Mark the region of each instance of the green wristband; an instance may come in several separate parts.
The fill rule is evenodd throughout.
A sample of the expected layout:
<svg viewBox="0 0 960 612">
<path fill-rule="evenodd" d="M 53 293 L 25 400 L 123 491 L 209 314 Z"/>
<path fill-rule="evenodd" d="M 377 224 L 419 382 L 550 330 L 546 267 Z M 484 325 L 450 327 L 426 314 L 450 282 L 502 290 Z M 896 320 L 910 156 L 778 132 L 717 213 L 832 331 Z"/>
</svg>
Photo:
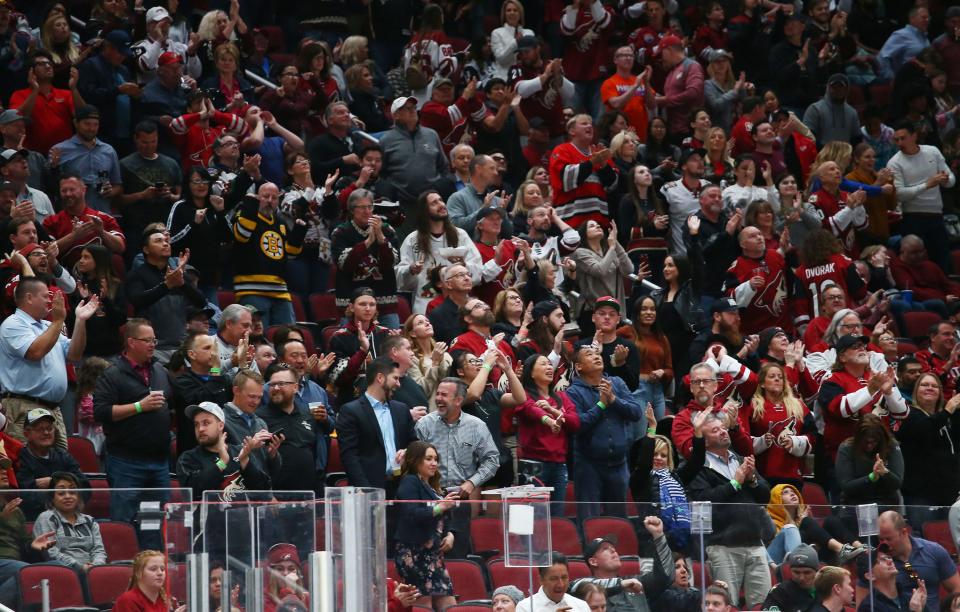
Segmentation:
<svg viewBox="0 0 960 612">
<path fill-rule="evenodd" d="M 215 463 L 218 468 L 222 471 L 226 469 L 227 465 L 222 459 L 218 458 Z"/>
<path fill-rule="evenodd" d="M 868 480 L 871 482 L 876 482 L 878 478 L 877 479 L 877 475 L 873 472 L 871 472 L 868 476 Z"/>
<path fill-rule="evenodd" d="M 484 369 L 488 372 L 491 372 L 492 370 L 492 366 L 489 364 L 484 363 L 482 366 L 482 369 Z"/>
<path fill-rule="evenodd" d="M 142 402 L 138 401 L 133 404 L 133 405 L 137 414 L 139 414 L 143 412 L 142 408 L 141 403 Z"/>
<path fill-rule="evenodd" d="M 606 405 L 601 401 L 597 401 L 596 404 L 601 410 L 605 410 L 606 409 Z"/>
<path fill-rule="evenodd" d="M 647 429 L 647 433 L 650 434 L 656 434 L 656 429 L 652 427 L 648 427 Z"/>
<path fill-rule="evenodd" d="M 550 418 L 549 416 L 545 415 L 544 414 L 541 418 L 541 423 L 545 425 Z"/>
<path fill-rule="evenodd" d="M 736 491 L 740 491 L 742 487 L 741 483 L 734 479 L 732 479 L 729 481 Z"/>
</svg>

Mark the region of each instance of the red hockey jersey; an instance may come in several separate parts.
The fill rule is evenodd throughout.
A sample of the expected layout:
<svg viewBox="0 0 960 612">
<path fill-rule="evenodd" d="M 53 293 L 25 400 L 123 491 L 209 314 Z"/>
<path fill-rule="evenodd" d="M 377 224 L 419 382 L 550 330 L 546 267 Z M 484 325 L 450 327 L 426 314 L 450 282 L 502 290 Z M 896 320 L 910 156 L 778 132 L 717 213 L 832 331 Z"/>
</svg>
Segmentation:
<svg viewBox="0 0 960 612">
<path fill-rule="evenodd" d="M 845 254 L 854 259 L 859 258 L 859 250 L 856 240 L 855 230 L 862 230 L 868 228 L 869 220 L 864 207 L 860 206 L 853 208 L 846 206 L 847 193 L 840 190 L 836 196 L 823 189 L 821 189 L 810 196 L 809 201 L 815 208 L 824 228 L 829 230 L 840 239 L 844 246 Z"/>
<path fill-rule="evenodd" d="M 770 432 L 777 441 L 774 445 L 760 452 L 755 447 L 755 454 L 758 472 L 765 478 L 778 480 L 787 479 L 799 480 L 803 477 L 804 459 L 805 455 L 813 451 L 813 447 L 816 440 L 816 426 L 810 411 L 804 404 L 803 409 L 803 417 L 799 419 L 790 415 L 782 404 L 764 400 L 764 410 L 762 416 L 754 417 L 752 403 L 744 403 L 741 409 L 742 420 L 749 422 L 751 436 L 761 437 Z M 779 439 L 785 430 L 793 439 L 796 454 L 789 452 L 779 444 Z"/>
<path fill-rule="evenodd" d="M 590 4 L 581 1 L 577 10 L 571 5 L 566 7 L 560 24 L 562 34 L 571 40 L 566 41 L 562 63 L 565 75 L 573 81 L 588 81 L 605 78 L 610 57 L 608 42 L 608 31 L 613 27 L 613 10 L 609 7 L 605 7 L 597 0 Z"/>
<path fill-rule="evenodd" d="M 851 259 L 847 255 L 831 255 L 828 262 L 819 266 L 808 267 L 802 264 L 794 271 L 800 288 L 797 312 L 801 314 L 798 325 L 822 314 L 822 306 L 819 302 L 821 292 L 829 285 L 836 285 L 843 289 L 849 300 L 858 301 L 863 298 L 866 292 L 866 287 L 859 276 Z"/>
<path fill-rule="evenodd" d="M 767 250 L 763 258 L 755 259 L 742 255 L 738 257 L 728 269 L 724 292 L 735 299 L 742 310 L 741 331 L 747 334 L 757 333 L 769 327 L 780 327 L 788 331 L 793 329 L 793 325 L 788 298 L 792 295 L 792 275 L 782 255 L 775 250 Z M 760 289 L 754 289 L 750 284 L 751 279 L 757 276 L 764 277 L 765 283 Z"/>
<path fill-rule="evenodd" d="M 598 169 L 590 160 L 590 152 L 583 152 L 570 142 L 556 146 L 551 153 L 549 169 L 550 182 L 553 195 L 553 204 L 558 216 L 574 229 L 592 219 L 608 228 L 610 221 L 607 200 L 607 190 L 615 187 L 618 180 L 618 173 L 612 159 Z"/>
<path fill-rule="evenodd" d="M 867 382 L 874 374 L 868 370 L 863 378 L 857 378 L 845 371 L 834 372 L 822 383 L 817 401 L 821 418 L 824 424 L 823 436 L 825 449 L 829 454 L 831 461 L 835 460 L 840 444 L 855 433 L 858 422 L 862 415 L 870 413 L 879 400 L 885 399 L 885 406 L 892 419 L 905 419 L 909 409 L 895 386 L 890 398 L 884 398 L 880 392 L 871 394 L 867 387 Z"/>
</svg>

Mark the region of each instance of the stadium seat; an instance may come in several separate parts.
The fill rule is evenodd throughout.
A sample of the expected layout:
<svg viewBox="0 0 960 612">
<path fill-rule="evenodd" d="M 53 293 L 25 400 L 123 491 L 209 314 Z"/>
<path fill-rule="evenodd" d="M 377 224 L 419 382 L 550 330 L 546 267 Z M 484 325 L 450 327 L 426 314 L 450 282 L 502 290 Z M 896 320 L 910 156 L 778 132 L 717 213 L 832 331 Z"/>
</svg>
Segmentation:
<svg viewBox="0 0 960 612">
<path fill-rule="evenodd" d="M 801 492 L 805 504 L 810 508 L 812 516 L 819 519 L 825 518 L 831 514 L 831 506 L 823 489 L 818 484 L 811 482 L 805 482 Z"/>
<path fill-rule="evenodd" d="M 507 567 L 502 559 L 498 559 L 488 562 L 487 567 L 491 580 L 491 586 L 493 590 L 506 585 L 513 585 L 518 587 L 522 592 L 527 592 L 531 574 L 528 568 L 520 567 Z M 539 573 L 535 567 L 532 572 L 532 579 L 533 583 L 532 588 L 535 593 L 540 587 Z"/>
<path fill-rule="evenodd" d="M 317 551 L 321 551 L 325 550 L 326 539 L 325 526 L 325 519 L 317 517 L 315 525 L 315 542 Z"/>
<path fill-rule="evenodd" d="M 904 337 L 912 339 L 917 342 L 921 342 L 928 339 L 928 333 L 931 326 L 937 323 L 941 320 L 941 316 L 935 312 L 921 311 L 907 311 L 902 314 L 905 329 L 901 332 Z"/>
<path fill-rule="evenodd" d="M 68 452 L 78 463 L 82 472 L 87 473 L 100 473 L 103 471 L 93 443 L 89 439 L 76 435 L 72 435 L 67 438 Z"/>
<path fill-rule="evenodd" d="M 398 295 L 397 312 L 401 328 L 412 313 L 408 298 L 404 295 Z"/>
<path fill-rule="evenodd" d="M 697 561 L 692 561 L 692 572 L 690 578 L 691 585 L 696 585 L 698 589 L 701 582 L 701 562 Z M 712 584 L 713 579 L 708 565 L 704 565 L 705 577 L 705 584 Z"/>
<path fill-rule="evenodd" d="M 139 551 L 139 546 L 135 530 L 131 524 L 113 521 L 100 521 L 99 525 L 105 549 L 106 549 L 108 562 L 132 561 Z"/>
<path fill-rule="evenodd" d="M 573 482 L 567 481 L 565 500 L 563 511 L 563 516 L 569 518 L 577 518 L 577 510 L 575 492 L 575 487 Z"/>
<path fill-rule="evenodd" d="M 107 490 L 109 486 L 105 478 L 93 478 L 88 480 L 93 491 L 92 491 L 89 499 L 85 500 L 84 512 L 92 516 L 96 519 L 110 519 L 110 495 Z"/>
<path fill-rule="evenodd" d="M 589 567 L 586 562 L 575 560 L 568 560 L 568 569 L 569 577 L 571 581 L 581 578 L 589 577 L 591 574 Z"/>
<path fill-rule="evenodd" d="M 168 563 L 167 568 L 167 590 L 170 595 L 180 601 L 186 601 L 187 585 L 188 580 L 186 563 Z"/>
<path fill-rule="evenodd" d="M 231 304 L 236 303 L 235 292 L 226 290 L 222 290 L 217 292 L 218 304 L 221 310 L 225 308 Z"/>
<path fill-rule="evenodd" d="M 621 567 L 619 573 L 620 577 L 634 576 L 641 573 L 641 564 L 639 559 L 627 558 L 621 557 Z"/>
<path fill-rule="evenodd" d="M 331 438 L 330 442 L 327 466 L 326 470 L 328 474 L 334 472 L 345 472 L 340 455 L 338 438 Z"/>
<path fill-rule="evenodd" d="M 594 539 L 613 534 L 617 539 L 616 551 L 621 555 L 638 555 L 639 549 L 635 530 L 633 525 L 628 519 L 616 517 L 591 517 L 584 521 L 583 527 L 585 543 Z"/>
<path fill-rule="evenodd" d="M 335 302 L 335 295 L 328 293 L 314 293 L 309 296 L 308 301 L 313 321 L 317 323 L 324 323 L 329 324 L 338 322 L 340 317 Z"/>
<path fill-rule="evenodd" d="M 446 559 L 445 564 L 453 584 L 454 594 L 460 601 L 490 599 L 481 566 L 472 560 L 462 560 Z"/>
<path fill-rule="evenodd" d="M 300 322 L 309 322 L 306 313 L 302 299 L 297 293 L 290 293 L 292 305 L 294 311 L 295 321 Z"/>
<path fill-rule="evenodd" d="M 338 329 L 340 329 L 340 325 L 329 325 L 331 326 L 324 327 L 321 332 L 321 342 L 320 349 L 325 352 L 329 350 L 330 344 L 331 339 Z"/>
<path fill-rule="evenodd" d="M 132 565 L 102 565 L 92 567 L 87 574 L 88 589 L 90 602 L 99 608 L 110 609 L 117 598 L 126 591 L 132 574 Z"/>
<path fill-rule="evenodd" d="M 922 534 L 924 539 L 934 541 L 942 546 L 953 556 L 957 556 L 958 552 L 950 530 L 948 521 L 944 520 L 934 520 L 923 523 L 922 528 Z"/>
<path fill-rule="evenodd" d="M 486 553 L 498 554 L 502 552 L 504 546 L 503 533 L 503 522 L 501 518 L 487 517 L 479 517 L 470 520 L 470 527 L 471 549 L 473 553 L 482 555 Z"/>
<path fill-rule="evenodd" d="M 551 531 L 552 549 L 562 553 L 567 556 L 582 556 L 580 536 L 575 523 L 571 519 L 559 517 L 553 517 L 550 522 Z"/>
<path fill-rule="evenodd" d="M 48 563 L 37 563 L 22 567 L 18 573 L 18 581 L 21 606 L 17 609 L 22 612 L 28 610 L 38 610 L 42 601 L 42 594 L 39 586 L 42 579 L 49 580 L 50 609 L 63 608 L 70 608 L 74 610 L 97 610 L 87 606 L 79 576 L 73 569 L 60 565 Z"/>
</svg>

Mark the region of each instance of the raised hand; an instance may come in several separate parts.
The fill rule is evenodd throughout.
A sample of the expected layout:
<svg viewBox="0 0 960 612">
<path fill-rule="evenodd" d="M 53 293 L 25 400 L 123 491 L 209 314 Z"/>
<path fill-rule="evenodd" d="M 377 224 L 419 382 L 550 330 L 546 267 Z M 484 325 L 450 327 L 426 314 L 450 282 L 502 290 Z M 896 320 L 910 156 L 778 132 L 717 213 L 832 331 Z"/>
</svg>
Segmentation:
<svg viewBox="0 0 960 612">
<path fill-rule="evenodd" d="M 87 321 L 96 313 L 100 305 L 100 299 L 96 294 L 92 294 L 89 298 L 77 305 L 75 312 L 76 319 L 82 321 Z"/>
<path fill-rule="evenodd" d="M 66 317 L 66 311 L 63 293 L 58 291 L 53 294 L 51 311 L 49 316 L 52 322 L 63 322 Z"/>
</svg>

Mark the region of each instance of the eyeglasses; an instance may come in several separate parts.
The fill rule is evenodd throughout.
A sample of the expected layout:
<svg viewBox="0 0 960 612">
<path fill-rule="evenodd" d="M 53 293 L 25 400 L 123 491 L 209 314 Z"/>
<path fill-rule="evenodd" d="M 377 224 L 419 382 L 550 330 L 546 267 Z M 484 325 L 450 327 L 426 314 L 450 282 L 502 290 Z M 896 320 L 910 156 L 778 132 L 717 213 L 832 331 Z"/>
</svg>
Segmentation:
<svg viewBox="0 0 960 612">
<path fill-rule="evenodd" d="M 293 72 L 285 72 L 280 74 L 282 75 L 280 76 L 289 77 L 299 77 L 300 75 L 299 73 Z"/>
<path fill-rule="evenodd" d="M 471 275 L 467 272 L 461 272 L 447 277 L 447 280 L 452 280 L 458 278 L 468 277 Z"/>
<path fill-rule="evenodd" d="M 239 146 L 239 143 L 236 141 L 222 141 L 220 144 L 221 147 L 230 147 Z"/>
<path fill-rule="evenodd" d="M 698 379 L 690 381 L 690 387 L 701 386 L 707 386 L 716 383 L 717 379 L 715 378 L 711 378 L 707 379 Z"/>
<path fill-rule="evenodd" d="M 271 381 L 268 384 L 272 387 L 276 387 L 281 388 L 287 386 L 294 385 L 298 384 L 296 382 L 286 381 L 279 381 L 275 382 Z"/>
<path fill-rule="evenodd" d="M 836 294 L 834 295 L 828 295 L 824 297 L 828 300 L 835 301 L 843 301 L 844 299 L 844 295 L 842 294 Z"/>
<path fill-rule="evenodd" d="M 207 184 L 206 180 L 197 178 L 198 179 L 192 179 L 190 180 L 190 184 L 197 185 Z"/>
<path fill-rule="evenodd" d="M 158 340 L 155 338 L 131 338 L 131 339 L 139 341 L 149 345 L 153 345 L 154 346 L 158 344 Z"/>
<path fill-rule="evenodd" d="M 476 358 L 471 358 L 467 359 L 467 363 L 474 366 L 481 366 L 483 363 L 483 359 L 474 357 Z"/>
<path fill-rule="evenodd" d="M 863 327 L 862 323 L 852 323 L 850 324 L 840 324 L 838 327 L 846 329 L 858 329 Z"/>
</svg>

